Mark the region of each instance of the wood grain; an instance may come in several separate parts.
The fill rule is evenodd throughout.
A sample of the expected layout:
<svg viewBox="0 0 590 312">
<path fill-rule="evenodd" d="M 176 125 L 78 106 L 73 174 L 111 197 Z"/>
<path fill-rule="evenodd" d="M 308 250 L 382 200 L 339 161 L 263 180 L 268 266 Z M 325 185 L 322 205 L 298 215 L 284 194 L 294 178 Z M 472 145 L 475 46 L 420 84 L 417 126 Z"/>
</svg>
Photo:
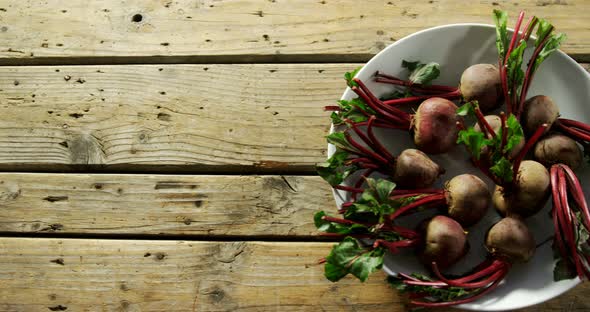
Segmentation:
<svg viewBox="0 0 590 312">
<path fill-rule="evenodd" d="M 323 111 L 323 106 L 334 104 L 345 88 L 343 72 L 356 68 L 358 64 L 255 64 L 249 65 L 202 65 L 84 66 L 52 67 L 48 66 L 0 67 L 0 170 L 94 170 L 126 171 L 249 172 L 313 172 L 314 164 L 325 159 L 326 145 L 324 137 L 330 128 L 329 113 Z"/>
<path fill-rule="evenodd" d="M 318 234 L 313 223 L 313 216 L 317 211 L 322 210 L 335 213 L 336 207 L 328 184 L 318 177 L 290 176 L 198 176 L 162 175 L 46 174 L 2 173 L 0 177 L 0 232 L 25 233 L 94 234 L 136 235 L 141 234 L 164 235 L 178 235 L 264 237 L 288 236 L 293 237 L 314 236 Z"/>
<path fill-rule="evenodd" d="M 0 238 L 0 311 L 129 311 L 380 311 L 404 311 L 404 299 L 386 284 L 382 273 L 374 274 L 365 284 L 349 277 L 333 285 L 323 277 L 323 266 L 314 263 L 329 252 L 332 243 L 207 242 L 58 239 Z M 523 311 L 583 311 L 590 307 L 588 299 L 584 295 L 589 289 L 586 284 L 552 301 Z"/>
<path fill-rule="evenodd" d="M 331 1 L 307 0 L 268 0 L 264 1 L 246 0 L 169 0 L 150 1 L 132 0 L 74 1 L 62 2 L 33 0 L 11 1 L 0 1 L 0 13 L 2 46 L 0 60 L 1 64 L 67 64 L 161 62 L 302 62 L 365 61 L 390 43 L 419 30 L 443 24 L 473 22 L 492 24 L 491 9 L 504 9 L 510 12 L 512 26 L 519 10 L 547 18 L 562 32 L 567 33 L 568 39 L 562 49 L 579 61 L 590 59 L 590 27 L 585 14 L 590 8 L 590 2 L 583 0 L 525 0 L 521 1 L 493 0 L 473 1 L 468 5 L 458 0 L 440 0 L 424 1 L 402 0 L 397 1 L 375 0 L 363 1 L 362 7 L 354 0 Z"/>
</svg>

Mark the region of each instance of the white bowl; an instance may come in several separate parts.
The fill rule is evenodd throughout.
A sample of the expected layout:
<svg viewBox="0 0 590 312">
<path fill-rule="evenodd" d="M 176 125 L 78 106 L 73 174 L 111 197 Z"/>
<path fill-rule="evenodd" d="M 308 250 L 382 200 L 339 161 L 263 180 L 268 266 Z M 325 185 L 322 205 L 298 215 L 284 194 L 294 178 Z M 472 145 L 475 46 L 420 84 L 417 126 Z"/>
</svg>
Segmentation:
<svg viewBox="0 0 590 312">
<path fill-rule="evenodd" d="M 498 57 L 495 42 L 495 29 L 492 25 L 476 24 L 453 24 L 423 30 L 402 39 L 387 47 L 368 62 L 356 76 L 362 80 L 378 95 L 384 94 L 392 90 L 392 86 L 371 81 L 371 77 L 376 71 L 404 77 L 404 70 L 401 66 L 401 60 L 429 62 L 438 62 L 441 66 L 441 76 L 433 83 L 448 85 L 457 85 L 462 71 L 470 65 L 481 63 L 497 64 Z M 543 302 L 559 295 L 579 284 L 579 279 L 554 282 L 552 273 L 554 262 L 549 237 L 553 236 L 553 227 L 549 216 L 550 200 L 543 211 L 525 220 L 538 242 L 547 242 L 538 248 L 532 260 L 526 264 L 515 264 L 503 283 L 496 290 L 474 302 L 457 306 L 464 309 L 482 311 L 497 311 L 522 308 Z M 539 94 L 548 95 L 558 104 L 563 117 L 590 123 L 590 75 L 577 63 L 561 51 L 557 51 L 543 63 L 535 76 L 528 95 L 530 97 Z M 455 266 L 455 274 L 469 269 L 484 259 L 486 253 L 483 247 L 485 231 L 500 218 L 491 206 L 484 220 L 468 230 L 471 249 L 467 257 Z M 446 174 L 440 178 L 438 187 L 442 187 L 442 182 L 462 173 L 473 173 L 488 181 L 490 188 L 494 185 L 470 164 L 466 154 L 462 148 L 457 148 L 450 153 L 430 157 L 446 169 Z M 396 272 L 426 272 L 410 251 L 395 256 L 387 255 L 383 269 L 389 274 Z M 409 134 L 402 131 L 377 129 L 379 135 L 394 154 L 399 154 L 404 148 L 413 147 Z M 590 194 L 590 169 L 587 164 L 576 172 L 586 192 Z M 348 199 L 347 192 L 335 191 L 334 193 L 338 206 Z M 348 88 L 341 98 L 349 100 L 357 96 Z M 425 217 L 423 213 L 408 220 L 412 224 Z M 330 144 L 328 150 L 330 157 L 336 149 Z"/>
</svg>

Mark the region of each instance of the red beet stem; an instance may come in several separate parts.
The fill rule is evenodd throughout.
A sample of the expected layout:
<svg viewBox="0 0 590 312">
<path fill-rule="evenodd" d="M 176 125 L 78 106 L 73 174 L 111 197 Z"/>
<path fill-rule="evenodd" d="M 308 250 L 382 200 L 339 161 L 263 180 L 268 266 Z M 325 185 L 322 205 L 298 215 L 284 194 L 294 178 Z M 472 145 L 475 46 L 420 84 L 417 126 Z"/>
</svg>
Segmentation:
<svg viewBox="0 0 590 312">
<path fill-rule="evenodd" d="M 367 177 L 369 177 L 377 168 L 368 168 L 359 178 L 357 182 L 355 183 L 354 188 L 361 189 L 362 184 L 363 184 Z M 351 197 L 353 201 L 357 201 L 356 200 L 358 196 L 359 192 L 355 193 L 352 193 Z"/>
<path fill-rule="evenodd" d="M 365 226 L 371 226 L 374 224 L 359 222 L 346 219 L 337 218 L 325 215 L 325 216 L 322 217 L 322 220 L 329 222 L 331 222 L 346 225 L 350 225 L 359 224 Z"/>
<path fill-rule="evenodd" d="M 528 140 L 523 148 L 515 158 L 513 165 L 513 183 L 516 183 L 516 180 L 520 164 L 528 152 L 539 139 L 546 131 L 548 127 L 548 124 L 543 124 L 539 126 L 531 138 Z"/>
<path fill-rule="evenodd" d="M 322 258 L 318 260 L 317 263 L 318 264 L 323 264 L 327 262 L 327 259 L 326 258 Z"/>
<path fill-rule="evenodd" d="M 380 128 L 384 128 L 402 130 L 408 130 L 408 127 L 405 125 L 398 125 L 390 123 L 388 123 L 385 121 L 379 121 L 384 119 L 378 117 L 376 122 L 375 120 L 374 126 Z M 364 126 L 368 125 L 368 121 L 363 121 L 365 122 L 356 122 L 357 127 L 358 126 Z"/>
<path fill-rule="evenodd" d="M 338 106 L 325 106 L 324 109 L 324 111 L 339 111 L 342 109 Z"/>
<path fill-rule="evenodd" d="M 417 239 L 413 239 L 403 240 L 392 242 L 387 241 L 382 239 L 376 239 L 373 245 L 373 248 L 378 248 L 376 247 L 382 246 L 386 248 L 391 252 L 395 254 L 395 253 L 399 252 L 399 248 L 413 247 L 419 244 L 421 240 Z"/>
<path fill-rule="evenodd" d="M 535 49 L 533 53 L 527 66 L 527 69 L 524 78 L 523 84 L 521 88 L 521 93 L 519 102 L 517 104 L 518 109 L 516 111 L 516 117 L 519 119 L 522 112 L 530 84 L 534 76 L 534 70 L 533 72 L 534 63 L 539 54 L 549 38 L 550 38 L 550 30 L 546 37 L 542 41 Z"/>
<path fill-rule="evenodd" d="M 416 239 L 420 237 L 420 233 L 419 235 L 416 231 L 400 226 L 396 226 L 394 225 L 392 226 L 388 226 L 386 225 L 383 227 L 397 233 L 405 238 L 412 239 Z"/>
<path fill-rule="evenodd" d="M 436 262 L 432 262 L 432 269 L 436 276 L 443 282 L 450 286 L 459 287 L 467 289 L 479 288 L 484 287 L 488 285 L 499 278 L 503 273 L 504 266 L 498 267 L 496 271 L 492 271 L 491 275 L 480 281 L 476 282 L 456 282 L 455 280 L 447 279 L 440 271 Z"/>
<path fill-rule="evenodd" d="M 521 24 L 524 18 L 525 12 L 521 11 L 518 16 L 512 37 L 505 58 L 504 63 L 505 65 L 508 61 L 510 54 L 513 50 L 515 46 L 518 36 L 520 29 Z"/>
<path fill-rule="evenodd" d="M 480 265 L 476 266 L 477 272 L 461 278 L 454 279 L 454 282 L 461 283 L 465 283 L 473 281 L 489 275 L 494 272 L 509 265 L 508 263 L 502 260 L 496 259 L 489 263 L 489 260 L 486 259 L 481 263 L 485 266 Z M 489 264 L 486 267 L 485 264 Z"/>
<path fill-rule="evenodd" d="M 413 280 L 404 280 L 403 283 L 407 285 L 424 286 L 440 287 L 444 287 L 449 286 L 445 283 L 440 281 L 424 281 L 416 279 L 411 279 Z"/>
<path fill-rule="evenodd" d="M 448 92 L 457 90 L 457 88 L 455 87 L 440 85 L 430 85 L 416 84 L 408 80 L 403 80 L 390 75 L 384 74 L 377 72 L 375 76 L 375 81 L 390 84 L 409 87 L 413 89 L 413 90 L 420 89 L 427 91 Z"/>
<path fill-rule="evenodd" d="M 423 188 L 421 189 L 408 189 L 410 190 L 395 189 L 389 194 L 393 196 L 396 195 L 415 194 L 413 193 L 424 194 L 441 193 L 444 191 L 440 189 L 430 188 Z"/>
<path fill-rule="evenodd" d="M 383 101 L 383 104 L 387 107 L 392 107 L 393 105 L 410 104 L 420 102 L 433 97 L 438 97 L 447 99 L 452 100 L 460 98 L 461 96 L 460 90 L 457 90 L 445 93 L 442 93 L 434 95 L 429 95 L 417 96 L 402 98 Z"/>
<path fill-rule="evenodd" d="M 344 162 L 345 165 L 351 165 L 357 163 L 372 163 L 372 160 L 366 157 L 359 157 L 355 158 L 349 159 Z"/>
<path fill-rule="evenodd" d="M 590 133 L 587 133 L 578 129 L 564 125 L 559 119 L 558 121 L 554 123 L 559 130 L 560 130 L 575 140 L 580 141 L 586 143 L 590 142 Z"/>
<path fill-rule="evenodd" d="M 574 127 L 586 132 L 590 133 L 590 125 L 586 124 L 582 122 L 570 119 L 562 118 L 557 119 L 562 123 L 567 126 Z"/>
<path fill-rule="evenodd" d="M 367 134 L 369 138 L 373 143 L 373 148 L 386 158 L 389 159 L 395 159 L 395 157 L 382 145 L 380 140 L 374 135 L 373 129 L 373 125 L 377 117 L 373 116 L 372 115 L 369 119 L 367 127 Z"/>
<path fill-rule="evenodd" d="M 437 204 L 439 205 L 447 203 L 444 194 L 432 194 L 419 199 L 412 203 L 405 206 L 401 207 L 392 214 L 387 217 L 390 222 L 392 221 L 401 215 L 411 210 L 423 205 L 435 205 Z"/>
<path fill-rule="evenodd" d="M 348 132 L 345 132 L 345 137 L 350 144 L 355 148 L 360 151 L 363 155 L 364 156 L 371 158 L 375 161 L 384 164 L 389 164 L 389 160 L 386 159 L 381 156 L 375 152 L 370 150 L 356 142 L 351 136 Z"/>
<path fill-rule="evenodd" d="M 377 98 L 361 80 L 357 78 L 354 78 L 354 80 L 358 85 L 361 90 L 368 96 L 373 103 L 380 107 L 382 107 L 386 110 L 406 121 L 409 122 L 411 118 L 410 119 L 410 114 L 407 113 L 401 110 L 394 107 L 383 105 L 383 102 Z"/>
<path fill-rule="evenodd" d="M 553 165 L 550 171 L 550 175 L 552 191 L 552 198 L 553 202 L 552 215 L 554 226 L 554 235 L 555 237 L 554 242 L 556 242 L 562 258 L 566 259 L 568 258 L 568 254 L 564 245 L 563 238 L 562 233 L 561 235 L 563 225 L 560 221 L 560 212 L 563 208 L 559 194 L 559 189 L 564 186 L 559 184 L 558 173 L 559 170 L 563 170 L 557 165 Z"/>
<path fill-rule="evenodd" d="M 569 205 L 567 198 L 567 189 L 564 187 L 566 182 L 565 178 L 565 174 L 563 170 L 558 170 L 557 175 L 558 185 L 563 186 L 559 188 L 559 196 L 562 205 L 562 209 L 558 211 L 558 217 L 560 217 L 560 221 L 564 224 L 564 232 L 566 239 L 566 243 L 571 251 L 576 252 L 577 248 L 576 244 L 576 240 L 574 232 L 574 221 L 573 219 L 574 217 Z M 576 272 L 580 278 L 583 278 L 583 271 L 582 266 L 578 258 L 574 254 L 572 260 L 576 268 Z"/>
<path fill-rule="evenodd" d="M 402 126 L 407 125 L 406 129 L 409 129 L 409 123 L 402 118 L 396 115 L 389 112 L 382 107 L 372 101 L 370 97 L 357 87 L 350 88 L 360 97 L 363 99 L 368 106 L 390 123 Z"/>
<path fill-rule="evenodd" d="M 485 117 L 479 108 L 480 107 L 476 107 L 474 110 L 479 124 L 481 129 L 484 134 L 487 132 L 488 133 L 494 138 L 496 138 L 496 134 L 495 132 L 491 126 L 487 121 Z"/>
<path fill-rule="evenodd" d="M 577 177 L 573 171 L 569 166 L 563 164 L 559 164 L 560 168 L 565 171 L 570 187 L 570 191 L 574 198 L 578 206 L 578 207 L 582 214 L 582 219 L 586 228 L 590 231 L 590 210 L 584 196 L 584 193 L 580 183 Z"/>
<path fill-rule="evenodd" d="M 529 20 L 527 24 L 524 29 L 524 30 L 520 39 L 526 41 L 528 41 L 531 35 L 533 30 L 538 22 L 538 18 L 536 16 L 532 16 Z"/>
<path fill-rule="evenodd" d="M 463 299 L 453 301 L 443 302 L 429 302 L 412 300 L 410 303 L 415 306 L 430 307 L 440 307 L 456 305 L 472 302 L 478 299 L 495 289 L 498 285 L 503 279 L 507 273 L 507 269 L 504 269 L 502 275 L 497 279 L 488 287 L 474 295 L 470 297 Z"/>
</svg>

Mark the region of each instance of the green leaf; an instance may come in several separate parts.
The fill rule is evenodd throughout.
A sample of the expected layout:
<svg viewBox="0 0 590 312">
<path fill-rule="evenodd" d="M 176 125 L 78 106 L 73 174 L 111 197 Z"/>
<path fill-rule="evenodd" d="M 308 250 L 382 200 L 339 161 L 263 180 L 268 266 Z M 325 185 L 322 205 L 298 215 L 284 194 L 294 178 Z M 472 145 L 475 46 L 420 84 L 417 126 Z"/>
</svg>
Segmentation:
<svg viewBox="0 0 590 312">
<path fill-rule="evenodd" d="M 554 28 L 553 25 L 546 20 L 542 18 L 538 18 L 538 20 L 536 36 L 537 37 L 534 44 L 536 48 L 537 47 L 538 47 L 545 38 L 552 32 Z"/>
<path fill-rule="evenodd" d="M 357 86 L 358 88 L 358 84 L 353 80 L 358 73 L 362 68 L 362 66 L 355 69 L 351 72 L 346 72 L 344 75 L 345 80 L 347 81 L 347 85 L 350 87 Z"/>
<path fill-rule="evenodd" d="M 387 280 L 392 287 L 403 293 L 427 294 L 433 302 L 446 302 L 455 300 L 475 293 L 479 291 L 479 288 L 466 290 L 466 289 L 459 287 L 450 287 L 440 288 L 429 286 L 406 285 L 400 277 L 393 276 L 389 276 Z M 424 281 L 431 281 L 433 280 L 421 274 L 410 274 L 414 277 Z"/>
<path fill-rule="evenodd" d="M 341 149 L 351 151 L 357 151 L 357 149 L 352 146 L 348 141 L 344 132 L 334 132 L 325 137 L 327 138 L 328 143 L 332 144 L 338 148 Z"/>
<path fill-rule="evenodd" d="M 389 180 L 381 179 L 376 180 L 368 177 L 367 182 L 367 186 L 357 201 L 351 206 L 347 210 L 344 215 L 346 219 L 357 220 L 369 220 L 373 222 L 382 222 L 384 216 L 393 213 L 399 206 L 399 204 L 389 198 L 391 193 L 397 185 Z"/>
<path fill-rule="evenodd" d="M 505 157 L 501 157 L 490 169 L 490 171 L 496 176 L 503 181 L 507 183 L 512 182 L 513 178 L 513 173 L 512 164 Z"/>
<path fill-rule="evenodd" d="M 344 235 L 349 234 L 353 234 L 370 233 L 368 228 L 366 226 L 359 224 L 353 224 L 349 225 L 326 221 L 322 219 L 326 215 L 324 211 L 318 211 L 314 216 L 314 223 L 317 229 L 322 232 L 331 233 L 343 234 Z"/>
<path fill-rule="evenodd" d="M 372 273 L 382 268 L 385 249 L 383 248 L 377 248 L 370 252 L 366 253 L 362 255 L 355 261 L 353 263 L 350 268 L 350 273 L 356 277 L 363 282 L 367 280 L 368 276 Z"/>
<path fill-rule="evenodd" d="M 361 98 L 357 98 L 350 100 L 341 100 L 337 102 L 340 108 L 340 112 L 333 112 L 331 116 L 333 125 L 339 125 L 344 123 L 344 119 L 349 119 L 354 122 L 360 122 L 367 121 L 368 119 L 367 115 L 375 115 L 375 113 Z"/>
<path fill-rule="evenodd" d="M 553 280 L 557 282 L 557 281 L 573 279 L 577 276 L 576 272 L 572 264 L 562 258 L 560 258 L 555 264 L 553 272 Z"/>
<path fill-rule="evenodd" d="M 348 158 L 350 154 L 348 152 L 338 149 L 326 162 L 317 164 L 316 169 L 317 173 L 326 181 L 333 186 L 341 184 L 347 177 L 359 169 L 358 167 L 353 165 L 349 166 L 345 165 L 345 163 Z"/>
<path fill-rule="evenodd" d="M 420 61 L 416 61 L 412 62 L 404 60 L 402 60 L 402 67 L 407 69 L 411 72 L 412 72 L 417 69 L 419 65 L 423 65 Z"/>
<path fill-rule="evenodd" d="M 371 273 L 381 269 L 385 252 L 384 248 L 368 249 L 363 248 L 357 240 L 351 237 L 346 237 L 343 241 L 333 247 L 330 253 L 326 258 L 325 275 L 327 279 L 334 282 L 351 273 L 360 280 L 364 282 Z"/>
<path fill-rule="evenodd" d="M 464 144 L 468 150 L 471 155 L 477 160 L 479 160 L 481 156 L 481 152 L 484 146 L 488 146 L 490 141 L 486 139 L 484 134 L 480 131 L 476 131 L 473 127 L 471 127 L 464 130 L 459 131 L 458 135 L 457 144 Z"/>
<path fill-rule="evenodd" d="M 346 276 L 349 272 L 349 269 L 344 267 L 339 266 L 326 262 L 324 268 L 324 274 L 326 278 L 332 282 L 335 282 Z"/>
<path fill-rule="evenodd" d="M 425 64 L 420 64 L 410 73 L 409 80 L 416 84 L 428 85 L 435 79 L 439 77 L 440 73 L 440 64 L 432 62 Z"/>
<path fill-rule="evenodd" d="M 513 49 L 509 56 L 507 64 L 507 77 L 508 79 L 507 84 L 509 87 L 509 94 L 513 90 L 517 93 L 516 96 L 519 97 L 520 90 L 524 80 L 524 71 L 522 70 L 523 58 L 524 52 L 527 46 L 525 41 L 521 41 L 519 45 Z"/>
<path fill-rule="evenodd" d="M 506 145 L 505 145 L 503 153 L 508 154 L 524 139 L 524 135 L 523 130 L 519 122 L 516 117 L 512 114 L 506 119 L 506 124 L 508 129 Z"/>
<path fill-rule="evenodd" d="M 496 27 L 496 44 L 498 52 L 499 58 L 503 61 L 505 59 L 509 43 L 508 41 L 507 28 L 507 20 L 508 16 L 505 11 L 497 10 L 493 10 L 493 16 Z"/>
<path fill-rule="evenodd" d="M 472 101 L 464 104 L 457 109 L 456 112 L 457 115 L 465 117 L 466 116 L 474 116 L 475 114 L 475 107 L 477 107 L 477 101 Z"/>
<path fill-rule="evenodd" d="M 566 38 L 565 34 L 560 33 L 555 35 L 551 35 L 539 53 L 537 57 L 534 62 L 533 72 L 538 69 L 542 62 L 550 56 L 554 52 L 559 48 L 561 44 Z"/>
</svg>

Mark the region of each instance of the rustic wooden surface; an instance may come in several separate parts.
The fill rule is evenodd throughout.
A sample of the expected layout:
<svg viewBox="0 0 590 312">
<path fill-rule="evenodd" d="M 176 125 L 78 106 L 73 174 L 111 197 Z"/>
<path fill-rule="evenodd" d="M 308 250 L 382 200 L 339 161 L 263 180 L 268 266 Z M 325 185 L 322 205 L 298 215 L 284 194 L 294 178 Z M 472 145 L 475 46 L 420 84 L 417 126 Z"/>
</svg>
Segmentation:
<svg viewBox="0 0 590 312">
<path fill-rule="evenodd" d="M 359 66 L 387 45 L 422 28 L 457 22 L 491 22 L 490 13 L 493 8 L 507 9 L 513 20 L 520 9 L 548 18 L 569 38 L 562 49 L 579 62 L 590 61 L 590 25 L 586 17 L 590 2 L 583 0 L 476 1 L 469 4 L 455 0 L 408 1 L 296 0 L 189 0 L 20 1 L 0 0 L 0 115 L 0 311 L 405 311 L 404 298 L 388 287 L 381 272 L 363 284 L 350 277 L 334 285 L 323 278 L 323 269 L 316 261 L 328 253 L 333 242 L 319 241 L 311 220 L 314 211 L 335 209 L 329 187 L 313 174 L 314 164 L 325 159 L 325 140 L 330 122 L 322 107 L 337 100 L 344 90 L 343 73 Z M 589 287 L 586 283 L 555 299 L 521 311 L 585 311 L 590 310 Z"/>
<path fill-rule="evenodd" d="M 335 206 L 329 186 L 318 177 L 306 176 L 221 176 L 157 175 L 51 174 L 5 173 L 0 175 L 0 232 L 32 233 L 105 234 L 202 235 L 265 236 L 287 236 L 292 237 L 316 235 L 312 214 L 320 210 L 333 211 Z"/>
<path fill-rule="evenodd" d="M 21 169 L 75 169 L 85 165 L 113 170 L 200 170 L 234 172 L 246 168 L 258 171 L 297 170 L 311 172 L 314 164 L 325 159 L 326 147 L 324 137 L 329 130 L 328 113 L 323 111 L 323 106 L 334 104 L 345 88 L 342 72 L 353 69 L 361 64 L 251 64 L 247 65 L 192 65 L 0 67 L 0 166 L 2 170 Z"/>
<path fill-rule="evenodd" d="M 222 242 L 152 241 L 126 240 L 0 238 L 0 280 L 0 311 L 105 311 L 383 311 L 396 312 L 405 310 L 405 298 L 390 289 L 384 281 L 384 274 L 374 274 L 364 284 L 348 277 L 333 285 L 326 281 L 316 260 L 329 252 L 331 243 Z M 584 295 L 590 288 L 586 284 L 540 306 L 522 311 L 586 311 L 590 306 Z M 449 309 L 436 311 L 458 311 Z"/>
<path fill-rule="evenodd" d="M 491 13 L 493 8 L 508 10 L 513 21 L 521 9 L 549 18 L 559 30 L 568 34 L 568 40 L 562 48 L 579 60 L 587 60 L 590 55 L 590 44 L 586 38 L 590 28 L 584 13 L 590 11 L 590 2 L 583 0 L 491 0 L 471 1 L 468 6 L 464 1 L 364 0 L 361 6 L 357 0 L 263 0 L 259 1 L 247 0 L 162 0 L 146 1 L 138 0 L 70 1 L 60 4 L 53 1 L 31 0 L 12 1 L 4 0 L 1 5 L 0 16 L 3 25 L 0 34 L 4 41 L 0 54 L 0 61 L 5 64 L 22 63 L 76 63 L 183 62 L 212 62 L 327 61 L 364 61 L 390 43 L 419 30 L 443 24 L 473 22 L 492 24 Z"/>
</svg>

